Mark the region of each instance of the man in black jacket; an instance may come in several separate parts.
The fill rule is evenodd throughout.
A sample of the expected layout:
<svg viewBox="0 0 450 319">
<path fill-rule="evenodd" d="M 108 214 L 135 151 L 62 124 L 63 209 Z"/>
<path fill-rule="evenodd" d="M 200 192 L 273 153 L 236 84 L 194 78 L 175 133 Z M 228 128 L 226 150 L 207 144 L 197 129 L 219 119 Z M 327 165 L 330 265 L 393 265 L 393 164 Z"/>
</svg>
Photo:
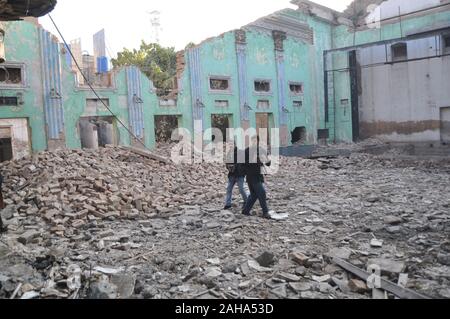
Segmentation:
<svg viewBox="0 0 450 319">
<path fill-rule="evenodd" d="M 251 211 L 258 199 L 263 211 L 263 217 L 267 219 L 271 219 L 267 202 L 267 195 L 264 186 L 264 177 L 261 171 L 264 166 L 270 166 L 271 162 L 265 158 L 264 154 L 266 151 L 260 148 L 260 144 L 259 137 L 254 137 L 252 140 L 252 145 L 246 149 L 245 154 L 246 163 L 244 168 L 249 188 L 251 193 L 243 210 L 243 215 L 247 216 L 251 216 Z"/>
<path fill-rule="evenodd" d="M 248 197 L 247 193 L 244 186 L 245 182 L 245 173 L 243 168 L 243 164 L 238 163 L 238 157 L 239 151 L 236 146 L 234 149 L 234 154 L 229 154 L 229 160 L 227 164 L 227 168 L 229 172 L 228 177 L 228 183 L 226 199 L 225 208 L 223 209 L 227 210 L 232 207 L 232 201 L 233 191 L 236 184 L 238 184 L 240 193 L 244 202 L 244 206 L 246 204 Z M 231 156 L 234 157 L 231 164 Z"/>
</svg>

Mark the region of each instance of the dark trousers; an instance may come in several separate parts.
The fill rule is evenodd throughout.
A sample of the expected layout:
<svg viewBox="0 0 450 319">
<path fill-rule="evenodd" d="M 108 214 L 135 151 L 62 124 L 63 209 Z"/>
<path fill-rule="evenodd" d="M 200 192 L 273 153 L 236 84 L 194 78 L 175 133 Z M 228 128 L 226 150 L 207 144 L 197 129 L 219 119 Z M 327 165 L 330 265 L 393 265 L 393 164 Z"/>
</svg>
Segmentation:
<svg viewBox="0 0 450 319">
<path fill-rule="evenodd" d="M 258 200 L 262 208 L 264 215 L 269 213 L 267 202 L 267 195 L 262 180 L 258 178 L 248 178 L 247 176 L 247 180 L 250 192 L 250 195 L 246 203 L 243 213 L 248 215 L 251 211 Z"/>
</svg>

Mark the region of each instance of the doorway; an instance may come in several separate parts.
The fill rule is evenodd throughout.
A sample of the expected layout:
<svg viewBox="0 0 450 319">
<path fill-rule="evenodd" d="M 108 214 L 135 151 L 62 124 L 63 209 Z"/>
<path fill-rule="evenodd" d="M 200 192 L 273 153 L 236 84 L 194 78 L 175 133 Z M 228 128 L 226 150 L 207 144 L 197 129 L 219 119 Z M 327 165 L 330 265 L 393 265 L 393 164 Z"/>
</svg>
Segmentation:
<svg viewBox="0 0 450 319">
<path fill-rule="evenodd" d="M 271 144 L 271 132 L 272 114 L 270 113 L 257 113 L 256 116 L 256 128 L 257 134 L 261 141 L 261 142 L 265 142 L 263 140 L 264 138 L 268 146 L 272 145 Z"/>
<path fill-rule="evenodd" d="M 173 132 L 179 128 L 179 117 L 174 115 L 175 116 L 169 115 L 164 115 L 160 116 L 155 116 L 155 135 L 157 143 L 166 143 L 171 142 Z"/>
<path fill-rule="evenodd" d="M 297 127 L 292 133 L 292 141 L 291 141 L 293 145 L 300 145 L 305 143 L 307 138 L 307 134 L 306 127 Z"/>
<path fill-rule="evenodd" d="M 22 118 L 15 118 L 13 119 L 0 119 L 0 162 L 20 159 L 31 155 L 31 138 L 29 134 L 30 133 L 28 123 L 28 119 Z"/>
<path fill-rule="evenodd" d="M 79 122 L 81 145 L 83 149 L 97 149 L 103 147 L 107 145 L 117 145 L 117 138 L 115 132 L 114 125 L 115 119 L 112 117 L 82 117 Z"/>
<path fill-rule="evenodd" d="M 215 129 L 219 129 L 222 133 L 223 142 L 225 143 L 227 140 L 227 133 L 230 128 L 230 122 L 231 124 L 230 115 L 217 114 L 213 114 L 211 118 L 211 128 Z M 216 136 L 212 135 L 212 140 L 213 142 L 217 142 L 216 140 Z"/>
<path fill-rule="evenodd" d="M 2 127 L 4 128 L 0 128 L 0 162 L 11 161 L 13 158 L 13 152 L 12 141 L 11 128 L 7 127 Z"/>
<path fill-rule="evenodd" d="M 441 141 L 443 144 L 448 145 L 450 144 L 450 107 L 444 107 L 440 109 L 440 123 Z"/>
</svg>

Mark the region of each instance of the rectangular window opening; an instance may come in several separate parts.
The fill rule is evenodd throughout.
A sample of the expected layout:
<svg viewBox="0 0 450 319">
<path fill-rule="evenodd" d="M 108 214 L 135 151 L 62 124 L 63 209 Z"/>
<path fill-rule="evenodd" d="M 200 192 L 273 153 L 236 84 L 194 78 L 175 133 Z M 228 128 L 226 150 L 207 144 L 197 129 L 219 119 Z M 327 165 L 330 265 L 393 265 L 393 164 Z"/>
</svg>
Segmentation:
<svg viewBox="0 0 450 319">
<path fill-rule="evenodd" d="M 7 85 L 16 84 L 22 84 L 22 68 L 18 67 L 14 67 L 0 66 L 0 84 L 9 84 Z"/>
<path fill-rule="evenodd" d="M 293 103 L 293 107 L 296 108 L 301 108 L 303 105 L 303 101 L 294 101 Z"/>
<path fill-rule="evenodd" d="M 229 79 L 217 78 L 210 78 L 210 89 L 216 91 L 229 91 L 230 89 L 230 83 Z"/>
<path fill-rule="evenodd" d="M 263 93 L 267 93 L 271 92 L 271 82 L 266 80 L 258 80 L 254 82 L 255 93 L 256 92 Z"/>
<path fill-rule="evenodd" d="M 391 46 L 392 54 L 392 61 L 400 61 L 407 60 L 408 58 L 408 53 L 407 44 L 405 43 L 399 43 Z"/>
<path fill-rule="evenodd" d="M 18 98 L 16 97 L 8 97 L 0 96 L 0 106 L 18 106 Z"/>
<path fill-rule="evenodd" d="M 217 107 L 224 108 L 228 108 L 229 106 L 229 101 L 227 100 L 215 100 L 215 106 Z"/>
<path fill-rule="evenodd" d="M 329 129 L 319 129 L 318 132 L 318 139 L 320 140 L 327 139 L 331 136 L 330 135 Z"/>
<path fill-rule="evenodd" d="M 299 95 L 303 94 L 303 84 L 299 83 L 290 83 L 289 88 L 290 86 L 290 92 L 295 95 Z"/>
<path fill-rule="evenodd" d="M 450 34 L 446 35 L 444 35 L 443 38 L 443 42 L 444 54 L 450 54 Z"/>
</svg>

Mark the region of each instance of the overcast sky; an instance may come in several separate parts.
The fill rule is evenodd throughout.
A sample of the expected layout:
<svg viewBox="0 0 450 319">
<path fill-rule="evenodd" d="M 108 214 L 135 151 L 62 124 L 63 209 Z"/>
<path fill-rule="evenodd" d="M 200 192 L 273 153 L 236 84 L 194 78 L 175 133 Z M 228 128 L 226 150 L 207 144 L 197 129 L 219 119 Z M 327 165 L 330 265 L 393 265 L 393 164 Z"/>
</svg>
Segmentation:
<svg viewBox="0 0 450 319">
<path fill-rule="evenodd" d="M 149 0 L 128 0 L 122 1 L 100 0 L 58 0 L 58 4 L 52 15 L 67 41 L 78 38 L 82 39 L 83 49 L 92 53 L 92 35 L 104 27 L 106 31 L 106 38 L 109 54 L 113 56 L 124 47 L 131 48 L 138 48 L 142 39 L 149 41 L 153 39 L 149 13 L 156 10 L 161 12 L 161 18 L 162 30 L 160 36 L 161 44 L 165 46 L 174 46 L 177 50 L 182 49 L 190 42 L 197 43 L 207 38 L 238 28 L 275 11 L 286 8 L 297 8 L 287 0 Z M 316 2 L 340 11 L 345 9 L 352 0 L 316 0 Z M 45 28 L 56 34 L 48 17 L 39 19 Z"/>
</svg>

